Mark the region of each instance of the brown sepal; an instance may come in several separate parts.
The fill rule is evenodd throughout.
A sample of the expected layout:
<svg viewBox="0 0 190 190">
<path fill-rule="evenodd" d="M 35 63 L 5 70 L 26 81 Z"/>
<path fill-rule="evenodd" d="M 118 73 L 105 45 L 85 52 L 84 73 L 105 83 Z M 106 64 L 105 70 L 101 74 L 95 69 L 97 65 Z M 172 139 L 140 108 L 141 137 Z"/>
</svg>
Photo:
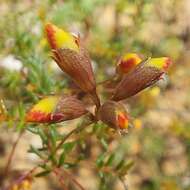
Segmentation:
<svg viewBox="0 0 190 190">
<path fill-rule="evenodd" d="M 85 107 L 85 106 L 82 101 L 81 101 L 74 96 L 67 96 L 65 95 L 61 97 L 60 98 L 56 106 L 56 108 L 52 115 L 53 116 L 59 115 L 63 116 L 61 118 L 62 121 L 68 120 L 71 120 L 79 117 L 87 113 L 88 112 Z"/>
<path fill-rule="evenodd" d="M 82 47 L 80 47 L 79 51 L 75 51 L 70 49 L 59 49 L 53 50 L 54 56 L 53 54 L 53 58 L 57 63 L 60 68 L 71 77 L 74 82 L 84 91 L 89 93 L 95 90 L 96 86 L 94 75 L 91 64 L 89 56 L 86 50 Z"/>
<path fill-rule="evenodd" d="M 115 129 L 125 129 L 123 128 L 122 128 L 118 120 L 118 114 L 122 114 L 125 118 L 128 123 L 128 114 L 125 108 L 121 103 L 108 100 L 101 106 L 98 112 L 98 119 L 100 120 L 109 126 Z"/>
<path fill-rule="evenodd" d="M 148 60 L 144 61 L 140 64 L 134 69 L 123 77 L 116 87 L 112 97 L 111 99 L 115 101 L 119 101 L 130 97 L 136 94 L 142 90 L 152 85 L 159 80 L 161 76 L 164 72 L 154 67 L 151 67 L 146 65 L 147 61 Z"/>
</svg>

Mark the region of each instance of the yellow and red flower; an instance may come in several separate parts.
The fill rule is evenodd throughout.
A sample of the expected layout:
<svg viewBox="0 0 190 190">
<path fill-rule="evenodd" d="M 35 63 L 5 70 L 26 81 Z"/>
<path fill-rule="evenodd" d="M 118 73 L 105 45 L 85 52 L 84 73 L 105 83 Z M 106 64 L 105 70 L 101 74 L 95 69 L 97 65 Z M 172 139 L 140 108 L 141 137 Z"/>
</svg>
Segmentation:
<svg viewBox="0 0 190 190">
<path fill-rule="evenodd" d="M 137 65 L 142 61 L 139 55 L 135 53 L 127 53 L 123 55 L 118 62 L 117 65 L 116 69 L 117 73 L 121 74 L 125 74 L 127 73 L 136 67 L 136 65 Z"/>
<path fill-rule="evenodd" d="M 69 33 L 70 32 L 65 32 L 65 31 L 59 28 L 51 23 L 47 23 L 45 26 L 45 30 L 47 39 L 52 49 L 66 48 L 71 49 L 75 51 L 78 51 L 79 49 L 79 39 L 75 36 Z"/>
<path fill-rule="evenodd" d="M 142 60 L 138 54 L 134 53 L 127 53 L 122 56 L 117 64 L 116 70 L 119 75 L 120 73 L 120 75 L 129 73 L 129 71 L 133 70 L 136 66 L 142 62 Z M 156 58 L 151 58 L 148 60 L 146 65 L 149 66 L 154 67 L 158 69 L 163 70 L 165 72 L 167 71 L 169 67 L 172 63 L 171 59 L 168 57 L 160 57 Z"/>
<path fill-rule="evenodd" d="M 154 58 L 150 58 L 146 60 L 142 61 L 141 61 L 140 57 L 136 54 L 126 54 L 125 61 L 127 62 L 122 63 L 122 60 L 117 66 L 117 71 L 119 70 L 121 74 L 122 72 L 122 77 L 121 79 L 116 86 L 113 93 L 112 100 L 117 101 L 128 98 L 136 94 L 146 88 L 154 84 L 159 80 L 160 80 L 162 75 L 167 71 L 169 67 L 172 63 L 171 59 L 167 57 Z"/>
<path fill-rule="evenodd" d="M 27 122 L 44 123 L 55 123 L 63 121 L 68 120 L 74 119 L 81 116 L 86 113 L 88 112 L 85 108 L 85 107 L 81 101 L 77 99 L 73 96 L 50 96 L 41 100 L 36 104 L 33 107 L 27 114 L 26 116 L 26 120 Z"/>
<path fill-rule="evenodd" d="M 121 80 L 116 86 L 113 93 L 112 100 L 117 101 L 119 101 L 130 97 L 133 96 L 144 89 L 152 85 L 158 81 L 164 73 L 164 71 L 153 66 L 148 66 L 148 63 L 146 63 L 150 60 L 145 60 L 147 61 L 142 62 L 138 65 L 130 72 L 127 74 L 125 74 Z"/>
</svg>

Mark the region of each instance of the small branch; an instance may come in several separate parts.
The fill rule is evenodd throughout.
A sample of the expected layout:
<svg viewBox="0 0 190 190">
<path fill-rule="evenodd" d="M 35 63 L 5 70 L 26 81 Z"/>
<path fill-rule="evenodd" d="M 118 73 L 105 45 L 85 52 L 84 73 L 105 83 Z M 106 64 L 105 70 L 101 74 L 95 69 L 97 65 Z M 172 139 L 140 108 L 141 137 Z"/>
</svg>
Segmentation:
<svg viewBox="0 0 190 190">
<path fill-rule="evenodd" d="M 81 124 L 81 126 L 74 129 L 67 134 L 58 145 L 55 150 L 55 153 L 59 150 L 66 140 L 75 133 L 77 133 L 88 127 L 88 126 L 94 122 L 92 118 L 91 119 L 87 118 L 89 119 L 88 121 Z M 28 172 L 20 177 L 19 179 L 14 182 L 14 184 L 19 184 L 25 179 L 31 175 L 33 173 L 39 168 L 39 165 L 38 165 L 32 169 Z M 79 187 L 80 187 L 81 190 L 86 190 L 75 180 L 72 176 L 72 181 Z M 49 157 L 48 159 L 46 159 L 40 164 L 44 164 L 48 162 L 49 161 Z M 11 189 L 12 185 L 9 187 L 4 189 L 4 190 L 8 190 Z M 20 136 L 17 140 L 20 139 L 22 132 L 19 136 Z M 72 175 L 67 173 L 66 171 L 67 175 L 69 175 L 71 177 Z M 89 117 L 92 117 L 92 115 L 89 115 Z M 14 151 L 10 151 L 13 152 L 14 154 Z M 17 144 L 19 142 L 15 143 Z M 16 148 L 16 144 L 15 146 Z M 65 190 L 67 190 L 66 188 Z M 15 151 L 15 148 L 14 149 Z"/>
<path fill-rule="evenodd" d="M 128 186 L 125 181 L 123 177 L 119 177 L 120 180 L 124 188 L 124 190 L 128 190 Z"/>
<path fill-rule="evenodd" d="M 81 190 L 85 190 L 85 189 L 73 176 L 65 170 L 63 172 L 67 174 L 65 175 L 68 175 L 71 179 Z"/>
<path fill-rule="evenodd" d="M 32 174 L 33 173 L 37 170 L 39 166 L 36 166 L 33 168 L 25 174 L 24 174 L 13 183 L 8 187 L 2 190 L 11 190 L 12 186 L 14 185 L 18 185 L 22 183 L 22 181 L 31 176 Z"/>
<path fill-rule="evenodd" d="M 66 176 L 67 175 L 73 182 L 74 184 L 75 182 L 76 187 L 77 185 L 79 189 L 84 190 L 86 189 L 71 175 L 73 174 L 71 174 L 65 170 L 62 169 L 62 170 L 59 168 L 54 169 L 58 172 L 57 173 L 61 174 L 60 175 L 60 179 L 62 177 L 61 172 L 64 172 Z"/>
<path fill-rule="evenodd" d="M 7 163 L 5 167 L 4 175 L 7 176 L 8 172 L 9 172 L 12 160 L 13 157 L 17 146 L 19 141 L 21 138 L 24 132 L 24 130 L 23 130 L 21 131 L 20 131 L 19 135 L 13 145 L 9 156 L 8 159 Z"/>
<path fill-rule="evenodd" d="M 55 152 L 59 151 L 57 150 L 61 148 L 61 147 L 67 139 L 75 133 L 77 133 L 88 127 L 88 126 L 94 122 L 90 121 L 88 124 L 82 125 L 79 127 L 77 127 L 68 133 L 61 141 L 56 148 L 55 151 Z"/>
<path fill-rule="evenodd" d="M 118 83 L 122 78 L 122 77 L 116 74 L 114 75 L 110 78 L 105 80 L 98 83 L 97 84 L 98 86 L 105 85 L 111 83 Z"/>
<path fill-rule="evenodd" d="M 99 85 L 104 85 L 109 82 L 113 82 L 113 81 L 112 77 L 111 79 L 107 79 L 96 84 Z"/>
<path fill-rule="evenodd" d="M 61 176 L 63 175 L 60 175 L 58 170 L 56 169 L 53 170 L 53 171 L 55 174 L 59 179 L 59 181 L 63 188 L 63 190 L 68 190 L 68 189 L 65 184 L 64 181 L 63 177 Z"/>
</svg>

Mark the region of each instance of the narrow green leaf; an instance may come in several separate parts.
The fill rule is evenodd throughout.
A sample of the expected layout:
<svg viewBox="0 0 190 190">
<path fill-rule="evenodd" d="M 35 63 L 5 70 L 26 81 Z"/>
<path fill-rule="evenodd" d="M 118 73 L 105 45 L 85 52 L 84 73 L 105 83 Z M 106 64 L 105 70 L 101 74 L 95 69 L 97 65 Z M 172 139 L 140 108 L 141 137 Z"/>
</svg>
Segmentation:
<svg viewBox="0 0 190 190">
<path fill-rule="evenodd" d="M 36 174 L 35 177 L 41 177 L 46 176 L 52 171 L 50 170 L 45 170 L 47 171 L 43 171 Z"/>
<path fill-rule="evenodd" d="M 65 153 L 67 153 L 71 152 L 74 147 L 76 144 L 76 142 L 74 141 L 72 142 L 68 142 L 62 145 L 62 149 L 63 148 Z"/>
<path fill-rule="evenodd" d="M 50 136 L 53 147 L 54 149 L 56 146 L 56 142 L 58 138 L 57 132 L 55 126 L 50 126 Z"/>
<path fill-rule="evenodd" d="M 24 107 L 22 103 L 19 103 L 18 108 L 19 119 L 20 121 L 18 125 L 17 126 L 17 130 L 19 130 L 19 131 L 23 129 L 25 125 L 24 119 L 25 115 L 25 112 Z"/>
<path fill-rule="evenodd" d="M 99 124 L 97 123 L 93 125 L 93 132 L 96 132 L 98 130 L 99 126 Z"/>
<path fill-rule="evenodd" d="M 52 162 L 53 164 L 57 165 L 57 161 L 58 162 L 54 154 L 52 153 L 49 157 L 49 158 Z"/>
<path fill-rule="evenodd" d="M 65 160 L 65 155 L 64 150 L 60 156 L 59 161 L 58 167 L 59 166 L 60 168 L 63 164 Z"/>
<path fill-rule="evenodd" d="M 48 138 L 44 132 L 41 128 L 38 128 L 38 133 L 41 139 L 44 144 L 47 144 L 48 140 Z"/>
<path fill-rule="evenodd" d="M 123 176 L 127 174 L 129 170 L 129 168 L 130 170 L 133 165 L 134 165 L 134 161 L 130 161 L 128 162 L 121 168 L 120 168 L 119 172 L 118 172 L 120 176 Z"/>
<path fill-rule="evenodd" d="M 97 159 L 96 161 L 96 165 L 100 168 L 104 165 L 104 161 L 105 155 L 104 153 L 102 154 L 100 154 Z"/>
<path fill-rule="evenodd" d="M 115 158 L 115 154 L 113 152 L 109 157 L 105 165 L 107 166 L 111 166 Z"/>
<path fill-rule="evenodd" d="M 67 169 L 72 168 L 77 166 L 77 164 L 73 163 L 64 163 L 63 166 L 66 170 Z"/>
<path fill-rule="evenodd" d="M 125 160 L 123 158 L 117 165 L 115 169 L 115 170 L 119 170 L 120 169 L 124 166 L 125 162 Z"/>
<path fill-rule="evenodd" d="M 24 118 L 25 112 L 24 107 L 22 103 L 19 103 L 18 107 L 18 111 L 20 118 Z"/>
<path fill-rule="evenodd" d="M 43 157 L 39 150 L 31 145 L 29 150 L 28 151 L 29 153 L 33 153 L 40 157 L 40 158 L 44 158 Z"/>
<path fill-rule="evenodd" d="M 103 179 L 105 176 L 105 174 L 101 171 L 99 171 L 98 174 L 101 179 Z"/>
<path fill-rule="evenodd" d="M 37 151 L 47 151 L 48 149 L 48 147 L 42 147 L 37 149 L 39 150 Z"/>
<path fill-rule="evenodd" d="M 24 128 L 25 124 L 25 123 L 22 119 L 17 126 L 17 130 L 19 131 Z"/>
<path fill-rule="evenodd" d="M 27 127 L 27 130 L 32 133 L 34 134 L 38 134 L 38 128 L 32 126 L 28 126 L 30 127 Z"/>
<path fill-rule="evenodd" d="M 108 145 L 105 139 L 106 138 L 101 138 L 101 140 L 100 141 L 104 149 L 107 150 L 108 149 Z"/>
</svg>

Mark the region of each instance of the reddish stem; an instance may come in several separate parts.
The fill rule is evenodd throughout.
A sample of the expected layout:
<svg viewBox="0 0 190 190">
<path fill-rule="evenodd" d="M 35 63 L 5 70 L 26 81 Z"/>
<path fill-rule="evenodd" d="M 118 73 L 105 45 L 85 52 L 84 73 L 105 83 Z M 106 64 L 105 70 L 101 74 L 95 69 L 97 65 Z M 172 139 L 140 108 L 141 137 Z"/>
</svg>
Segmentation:
<svg viewBox="0 0 190 190">
<path fill-rule="evenodd" d="M 53 171 L 55 174 L 59 179 L 59 181 L 63 188 L 63 190 L 68 190 L 68 189 L 65 184 L 63 179 L 63 175 L 62 177 L 57 169 L 54 169 Z"/>
<path fill-rule="evenodd" d="M 74 184 L 80 188 L 78 189 L 85 190 L 85 188 L 71 175 L 73 174 L 71 174 L 65 170 L 61 170 L 60 168 L 56 168 L 54 171 L 58 172 L 56 173 L 60 175 L 60 178 L 62 178 L 61 172 L 64 172 L 66 176 L 67 175 L 73 182 L 74 183 L 76 183 Z"/>
<path fill-rule="evenodd" d="M 24 130 L 20 131 L 18 138 L 16 140 L 13 145 L 9 156 L 8 159 L 7 163 L 5 167 L 4 175 L 5 175 L 6 177 L 9 172 L 12 160 L 13 157 L 17 146 L 19 141 L 21 138 L 24 132 Z"/>
<path fill-rule="evenodd" d="M 67 139 L 75 133 L 79 132 L 80 131 L 89 126 L 92 122 L 89 122 L 89 123 L 85 125 L 74 129 L 67 134 L 58 145 L 55 151 L 55 154 L 58 150 Z M 35 167 L 25 174 L 20 177 L 19 179 L 14 182 L 14 184 L 19 184 L 25 179 L 31 175 L 36 171 L 37 168 L 38 170 L 39 165 Z M 72 178 L 72 181 L 76 183 L 79 187 L 80 185 L 80 189 L 82 190 L 85 190 L 76 180 Z M 45 160 L 41 163 L 44 164 L 48 162 L 50 160 L 48 159 Z M 13 185 L 12 183 L 10 187 L 9 185 L 9 187 L 4 189 L 4 190 L 8 190 L 11 189 L 12 185 Z M 19 139 L 18 137 L 17 141 Z M 20 134 L 19 136 L 21 136 Z M 71 177 L 71 174 L 70 175 Z"/>
<path fill-rule="evenodd" d="M 73 174 L 68 173 L 65 169 L 63 172 L 67 174 L 66 175 L 70 177 L 73 182 L 82 190 L 86 190 L 85 189 L 72 175 Z"/>
<path fill-rule="evenodd" d="M 11 189 L 13 185 L 17 185 L 21 184 L 23 180 L 24 180 L 32 175 L 32 173 L 34 173 L 37 168 L 38 170 L 38 166 L 36 166 L 33 168 L 25 174 L 24 174 L 19 178 L 17 179 L 19 180 L 17 180 L 8 187 L 2 190 L 10 190 Z"/>
</svg>

